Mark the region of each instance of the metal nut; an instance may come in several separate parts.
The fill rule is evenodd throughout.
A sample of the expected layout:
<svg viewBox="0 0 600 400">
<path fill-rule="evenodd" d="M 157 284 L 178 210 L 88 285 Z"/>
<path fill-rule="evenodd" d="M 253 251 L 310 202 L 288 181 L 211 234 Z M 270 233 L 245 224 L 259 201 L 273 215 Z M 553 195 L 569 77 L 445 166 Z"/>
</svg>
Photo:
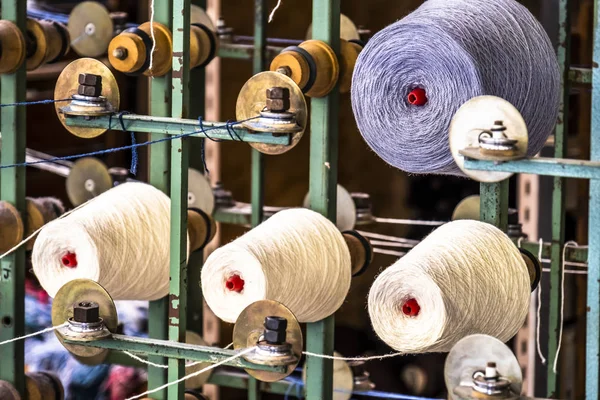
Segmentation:
<svg viewBox="0 0 600 400">
<path fill-rule="evenodd" d="M 282 332 L 270 330 L 265 330 L 264 335 L 264 340 L 269 344 L 274 344 L 276 345 L 285 343 L 286 339 L 286 332 L 284 331 Z"/>
<path fill-rule="evenodd" d="M 266 108 L 271 111 L 274 112 L 281 112 L 289 110 L 290 106 L 290 100 L 288 99 L 267 99 L 266 102 Z"/>
<path fill-rule="evenodd" d="M 95 97 L 99 97 L 101 94 L 101 87 L 93 86 L 78 85 L 78 94 L 84 96 Z"/>
<path fill-rule="evenodd" d="M 99 313 L 99 307 L 98 303 L 90 301 L 82 301 L 74 305 L 73 312 L 73 317 L 74 321 L 82 323 L 91 323 L 98 322 L 100 318 Z"/>
<path fill-rule="evenodd" d="M 273 316 L 268 316 L 265 318 L 264 325 L 265 329 L 269 330 L 286 332 L 287 327 L 287 319 L 281 317 Z"/>
<path fill-rule="evenodd" d="M 280 87 L 271 87 L 266 90 L 266 95 L 267 99 L 285 99 L 289 100 L 290 96 L 290 92 L 288 88 Z"/>
<path fill-rule="evenodd" d="M 80 85 L 93 86 L 100 86 L 102 82 L 102 77 L 99 75 L 83 73 L 79 75 L 78 81 Z"/>
</svg>

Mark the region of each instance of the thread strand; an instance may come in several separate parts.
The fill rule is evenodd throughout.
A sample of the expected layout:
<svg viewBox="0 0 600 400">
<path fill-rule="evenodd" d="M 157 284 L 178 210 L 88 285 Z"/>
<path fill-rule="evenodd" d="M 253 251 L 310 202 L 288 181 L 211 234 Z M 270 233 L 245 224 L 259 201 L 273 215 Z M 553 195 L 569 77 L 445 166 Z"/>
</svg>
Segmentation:
<svg viewBox="0 0 600 400">
<path fill-rule="evenodd" d="M 71 101 L 71 99 L 62 99 L 56 100 L 48 99 L 50 100 L 46 100 L 23 102 L 12 103 L 0 104 L 0 108 L 10 107 L 27 106 L 33 105 L 50 104 L 54 103 Z"/>
<path fill-rule="evenodd" d="M 536 344 L 537 352 L 542 364 L 546 365 L 546 359 L 543 354 L 541 348 L 540 336 L 541 314 L 541 301 L 542 283 L 541 281 L 536 290 L 537 292 L 537 302 L 536 325 Z M 538 259 L 542 260 L 543 244 L 543 240 L 541 237 L 539 240 L 539 244 Z"/>
<path fill-rule="evenodd" d="M 33 333 L 14 338 L 0 342 L 0 346 L 10 343 L 22 340 L 39 335 L 49 332 L 51 332 L 66 326 L 69 324 L 65 322 L 65 323 L 61 324 L 61 325 L 49 327 Z"/>
</svg>

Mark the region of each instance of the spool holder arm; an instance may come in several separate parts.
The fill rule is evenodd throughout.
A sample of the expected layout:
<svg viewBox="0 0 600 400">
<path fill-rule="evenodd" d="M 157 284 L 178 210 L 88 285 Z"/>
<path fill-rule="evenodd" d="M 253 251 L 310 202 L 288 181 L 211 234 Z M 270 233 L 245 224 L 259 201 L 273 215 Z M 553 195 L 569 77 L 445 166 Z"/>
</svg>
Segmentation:
<svg viewBox="0 0 600 400">
<path fill-rule="evenodd" d="M 215 139 L 219 140 L 238 140 L 234 134 L 233 139 L 226 127 L 211 129 L 208 134 L 198 132 L 201 130 L 197 120 L 147 116 L 143 115 L 128 114 L 120 117 L 106 115 L 93 117 L 76 115 L 66 115 L 66 126 L 123 131 L 119 119 L 122 118 L 126 130 L 143 133 L 158 133 L 168 135 L 181 135 L 195 132 L 190 137 Z M 243 142 L 252 143 L 260 143 L 286 146 L 290 144 L 290 134 L 279 134 L 275 136 L 271 133 L 253 132 L 236 123 L 232 127 Z M 223 122 L 203 122 L 204 129 L 226 124 Z"/>
</svg>

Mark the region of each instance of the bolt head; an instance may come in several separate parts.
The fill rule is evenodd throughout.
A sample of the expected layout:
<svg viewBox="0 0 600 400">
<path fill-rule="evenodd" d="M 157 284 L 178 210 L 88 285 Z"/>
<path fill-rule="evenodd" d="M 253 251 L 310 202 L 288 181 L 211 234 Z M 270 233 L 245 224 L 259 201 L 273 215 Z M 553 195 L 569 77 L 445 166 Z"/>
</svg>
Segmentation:
<svg viewBox="0 0 600 400">
<path fill-rule="evenodd" d="M 83 73 L 79 75 L 78 81 L 80 85 L 93 86 L 100 86 L 102 82 L 102 77 L 99 75 Z"/>
<path fill-rule="evenodd" d="M 271 111 L 274 112 L 283 112 L 289 110 L 290 106 L 290 102 L 289 98 L 287 99 L 267 99 L 266 102 L 266 108 Z"/>
<path fill-rule="evenodd" d="M 78 85 L 78 94 L 84 96 L 95 97 L 99 97 L 101 94 L 101 87 L 93 86 Z"/>
<path fill-rule="evenodd" d="M 281 317 L 273 316 L 267 316 L 265 319 L 264 323 L 264 327 L 268 330 L 281 331 L 285 332 L 287 328 L 287 319 Z"/>
<path fill-rule="evenodd" d="M 282 332 L 269 330 L 265 330 L 264 335 L 264 340 L 269 344 L 277 345 L 284 344 L 286 340 L 286 332 L 284 331 Z"/>
<path fill-rule="evenodd" d="M 267 99 L 285 99 L 289 100 L 290 96 L 290 92 L 288 88 L 280 87 L 271 87 L 266 90 L 266 95 Z"/>
<path fill-rule="evenodd" d="M 98 322 L 100 318 L 99 313 L 99 307 L 98 303 L 90 301 L 83 301 L 78 303 L 74 304 L 73 309 L 73 317 L 74 321 L 82 323 L 91 323 Z"/>
</svg>

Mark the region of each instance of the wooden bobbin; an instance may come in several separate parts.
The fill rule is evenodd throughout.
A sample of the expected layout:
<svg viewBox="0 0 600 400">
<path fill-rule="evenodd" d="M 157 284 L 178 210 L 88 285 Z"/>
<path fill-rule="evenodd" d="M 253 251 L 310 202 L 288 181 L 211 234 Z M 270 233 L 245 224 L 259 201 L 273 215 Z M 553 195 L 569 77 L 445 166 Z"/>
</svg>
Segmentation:
<svg viewBox="0 0 600 400">
<path fill-rule="evenodd" d="M 28 400 L 64 400 L 64 389 L 60 380 L 54 374 L 47 372 L 36 372 L 26 374 L 26 391 Z"/>
<path fill-rule="evenodd" d="M 214 237 L 216 234 L 217 229 L 215 220 L 203 211 L 195 208 L 188 209 L 188 231 L 191 251 L 195 251 L 203 249 Z"/>
<path fill-rule="evenodd" d="M 4 254 L 18 244 L 23 240 L 24 234 L 24 226 L 19 212 L 13 205 L 5 201 L 0 201 L 0 254 Z"/>
<path fill-rule="evenodd" d="M 290 77 L 302 90 L 308 97 L 324 97 L 332 91 L 338 81 L 340 73 L 340 65 L 335 53 L 331 47 L 323 41 L 313 40 L 308 40 L 299 45 L 286 48 L 271 63 L 270 70 L 282 73 Z"/>
<path fill-rule="evenodd" d="M 357 277 L 363 274 L 367 269 L 371 263 L 373 258 L 373 250 L 369 240 L 354 230 L 343 231 L 343 236 L 350 252 L 352 269 L 352 276 Z"/>
<path fill-rule="evenodd" d="M 70 37 L 66 27 L 59 23 L 51 21 L 37 20 L 29 18 L 26 24 L 26 67 L 28 71 L 34 70 L 47 63 L 55 62 L 59 59 L 67 54 L 70 48 Z"/>
<path fill-rule="evenodd" d="M 341 94 L 349 93 L 351 88 L 353 71 L 358 57 L 362 50 L 363 46 L 356 41 L 352 42 L 340 39 L 340 57 L 339 61 L 340 65 L 339 90 Z"/>
<path fill-rule="evenodd" d="M 152 32 L 154 30 L 154 39 L 156 43 L 155 50 L 153 56 L 152 67 L 143 72 L 145 76 L 164 76 L 170 71 L 172 67 L 173 41 L 172 34 L 168 27 L 160 23 L 154 22 L 151 26 L 150 22 L 146 22 L 137 28 L 145 32 L 148 36 L 153 37 Z"/>
<path fill-rule="evenodd" d="M 128 74 L 141 74 L 147 71 L 149 63 L 149 56 L 150 48 L 148 47 L 151 43 L 146 32 L 135 28 L 128 29 L 118 35 L 111 40 L 108 49 L 108 56 L 110 64 L 118 71 Z"/>
<path fill-rule="evenodd" d="M 7 400 L 21 400 L 21 397 L 15 387 L 10 383 L 6 381 L 0 381 L 0 399 Z"/>
<path fill-rule="evenodd" d="M 218 39 L 216 34 L 208 26 L 201 24 L 192 24 L 190 27 L 190 68 L 194 68 L 206 66 L 214 58 L 217 53 L 218 47 Z"/>
<path fill-rule="evenodd" d="M 29 198 L 26 200 L 27 206 L 27 228 L 25 233 L 25 237 L 28 237 L 38 230 L 43 227 L 43 225 L 50 221 L 45 221 L 43 213 L 44 211 L 39 204 L 37 204 L 33 199 Z M 26 250 L 30 252 L 33 248 L 35 241 L 37 235 L 31 238 L 26 244 Z"/>
<path fill-rule="evenodd" d="M 528 271 L 530 279 L 532 292 L 536 289 L 541 279 L 542 273 L 542 266 L 540 260 L 534 255 L 530 252 L 524 249 L 518 248 L 526 264 Z"/>
<path fill-rule="evenodd" d="M 7 74 L 14 73 L 24 62 L 26 54 L 26 44 L 24 35 L 13 22 L 5 20 L 0 20 L 0 47 L 2 51 L 0 55 L 0 74 Z"/>
</svg>

